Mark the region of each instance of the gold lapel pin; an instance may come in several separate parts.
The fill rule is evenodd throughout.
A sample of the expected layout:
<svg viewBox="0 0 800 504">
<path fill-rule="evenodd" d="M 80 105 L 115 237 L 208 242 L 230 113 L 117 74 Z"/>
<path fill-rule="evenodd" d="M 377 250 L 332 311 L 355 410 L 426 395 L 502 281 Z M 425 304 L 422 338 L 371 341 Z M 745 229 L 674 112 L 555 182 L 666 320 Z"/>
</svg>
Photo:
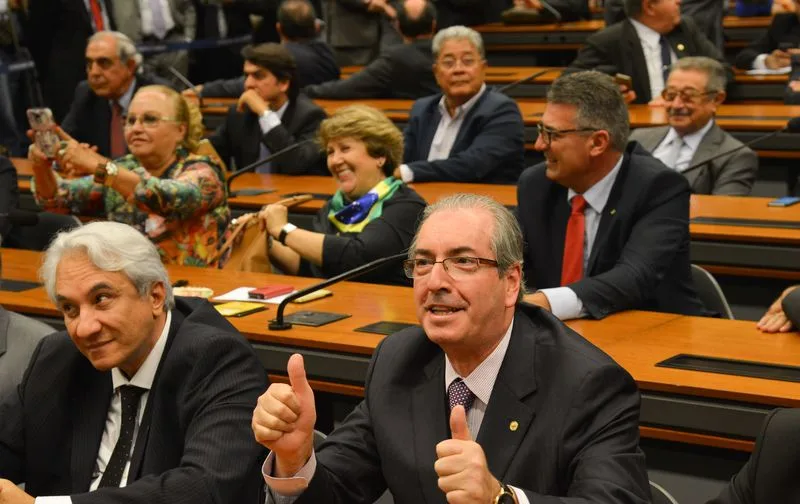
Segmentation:
<svg viewBox="0 0 800 504">
<path fill-rule="evenodd" d="M 612 216 L 616 214 L 616 209 L 611 209 L 609 213 L 611 214 L 609 215 L 613 215 Z"/>
<path fill-rule="evenodd" d="M 685 48 L 684 44 L 679 44 L 681 43 L 677 44 L 677 49 L 680 51 L 684 51 L 685 49 Z"/>
<path fill-rule="evenodd" d="M 519 429 L 519 424 L 517 421 L 513 420 L 512 420 L 509 425 L 509 429 L 513 432 L 517 431 L 518 427 Z"/>
</svg>

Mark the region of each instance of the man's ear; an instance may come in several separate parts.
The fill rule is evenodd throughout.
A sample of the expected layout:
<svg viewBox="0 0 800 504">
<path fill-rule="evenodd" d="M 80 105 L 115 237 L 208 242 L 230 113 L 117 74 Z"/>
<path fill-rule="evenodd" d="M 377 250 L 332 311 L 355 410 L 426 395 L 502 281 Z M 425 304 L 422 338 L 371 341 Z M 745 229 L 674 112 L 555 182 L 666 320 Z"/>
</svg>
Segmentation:
<svg viewBox="0 0 800 504">
<path fill-rule="evenodd" d="M 163 282 L 156 282 L 152 284 L 149 295 L 153 313 L 153 318 L 157 317 L 166 311 L 166 288 Z"/>
</svg>

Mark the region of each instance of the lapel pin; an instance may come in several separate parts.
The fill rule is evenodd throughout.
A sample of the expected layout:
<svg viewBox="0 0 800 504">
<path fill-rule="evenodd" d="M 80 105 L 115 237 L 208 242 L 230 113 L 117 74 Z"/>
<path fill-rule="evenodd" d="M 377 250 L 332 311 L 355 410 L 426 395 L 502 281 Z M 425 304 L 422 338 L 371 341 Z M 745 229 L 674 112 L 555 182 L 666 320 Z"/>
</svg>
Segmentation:
<svg viewBox="0 0 800 504">
<path fill-rule="evenodd" d="M 685 48 L 684 44 L 679 43 L 678 45 L 677 43 L 677 49 L 680 51 L 684 51 L 685 49 Z"/>
<path fill-rule="evenodd" d="M 510 431 L 514 432 L 518 430 L 519 426 L 519 424 L 517 421 L 513 420 L 512 420 L 509 425 L 509 427 Z"/>
<path fill-rule="evenodd" d="M 609 215 L 613 215 L 612 216 L 616 214 L 616 209 L 611 209 L 609 213 L 611 214 Z"/>
</svg>

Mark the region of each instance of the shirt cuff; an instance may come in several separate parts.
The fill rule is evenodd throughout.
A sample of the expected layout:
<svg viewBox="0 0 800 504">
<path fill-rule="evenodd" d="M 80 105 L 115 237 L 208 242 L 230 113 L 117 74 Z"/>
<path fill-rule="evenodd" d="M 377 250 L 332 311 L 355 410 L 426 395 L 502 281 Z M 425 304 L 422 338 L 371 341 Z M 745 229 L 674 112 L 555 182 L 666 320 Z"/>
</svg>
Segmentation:
<svg viewBox="0 0 800 504">
<path fill-rule="evenodd" d="M 766 58 L 768 57 L 768 54 L 759 54 L 754 60 L 752 64 L 752 69 L 761 70 L 767 70 L 766 62 Z"/>
<path fill-rule="evenodd" d="M 561 320 L 566 320 L 583 317 L 583 306 L 582 302 L 574 291 L 568 287 L 559 287 L 557 288 L 543 289 L 539 291 L 546 296 L 550 305 L 552 314 Z"/>
<path fill-rule="evenodd" d="M 274 453 L 270 452 L 262 467 L 262 474 L 265 481 L 276 504 L 287 504 L 294 501 L 307 487 L 315 472 L 317 464 L 315 453 L 314 451 L 308 461 L 293 477 L 285 478 L 279 478 L 271 476 L 275 457 Z"/>
<path fill-rule="evenodd" d="M 507 486 L 514 492 L 514 493 L 517 498 L 517 500 L 518 504 L 530 504 L 530 502 L 525 494 L 522 490 L 510 485 Z"/>
<path fill-rule="evenodd" d="M 414 178 L 413 171 L 409 168 L 407 164 L 402 164 L 399 168 L 402 181 L 406 183 L 413 182 Z"/>
<path fill-rule="evenodd" d="M 259 125 L 262 132 L 265 136 L 270 131 L 281 124 L 281 120 L 278 116 L 278 114 L 270 110 L 268 110 L 258 118 Z"/>
<path fill-rule="evenodd" d="M 47 496 L 43 497 L 36 497 L 33 504 L 71 504 L 72 502 L 70 496 Z"/>
</svg>

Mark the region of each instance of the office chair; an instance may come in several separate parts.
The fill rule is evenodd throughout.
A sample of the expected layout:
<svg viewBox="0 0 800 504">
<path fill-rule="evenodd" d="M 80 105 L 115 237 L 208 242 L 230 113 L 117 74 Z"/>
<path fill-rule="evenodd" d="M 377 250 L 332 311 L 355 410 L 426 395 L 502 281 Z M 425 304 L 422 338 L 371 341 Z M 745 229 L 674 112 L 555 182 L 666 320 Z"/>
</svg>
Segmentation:
<svg viewBox="0 0 800 504">
<path fill-rule="evenodd" d="M 734 316 L 723 292 L 716 280 L 708 271 L 692 263 L 691 268 L 692 278 L 695 288 L 700 299 L 707 309 L 717 312 L 724 318 L 733 320 Z"/>
</svg>

